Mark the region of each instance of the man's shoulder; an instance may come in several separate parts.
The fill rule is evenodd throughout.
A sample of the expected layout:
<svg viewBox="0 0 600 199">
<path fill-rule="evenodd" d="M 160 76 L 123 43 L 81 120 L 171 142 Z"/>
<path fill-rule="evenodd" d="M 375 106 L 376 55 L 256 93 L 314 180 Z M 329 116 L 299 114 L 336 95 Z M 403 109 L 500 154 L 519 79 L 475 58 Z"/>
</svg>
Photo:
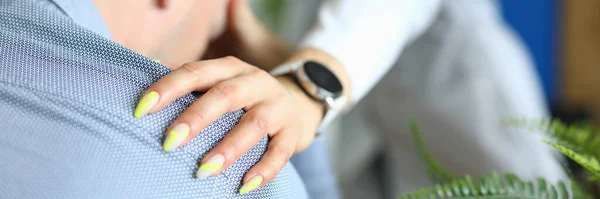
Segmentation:
<svg viewBox="0 0 600 199">
<path fill-rule="evenodd" d="M 181 198 L 196 197 L 203 198 L 236 198 L 243 174 L 258 161 L 267 148 L 267 138 L 265 138 L 224 173 L 214 178 L 201 180 L 192 178 L 199 159 L 228 133 L 241 118 L 243 110 L 227 114 L 211 125 L 189 144 L 173 153 L 163 153 L 160 145 L 164 131 L 172 120 L 198 97 L 193 95 L 187 95 L 160 112 L 137 120 L 132 117 L 135 104 L 143 90 L 169 71 L 166 67 L 74 24 L 64 17 L 37 7 L 27 10 L 22 6 L 35 6 L 17 1 L 0 0 L 0 85 L 0 142 L 0 158 L 12 164 L 0 164 L 0 181 L 12 186 L 0 186 L 0 197 L 8 197 L 40 194 L 50 198 L 76 197 Z M 306 196 L 303 184 L 292 166 L 288 165 L 270 184 L 246 196 L 258 198 Z"/>
</svg>

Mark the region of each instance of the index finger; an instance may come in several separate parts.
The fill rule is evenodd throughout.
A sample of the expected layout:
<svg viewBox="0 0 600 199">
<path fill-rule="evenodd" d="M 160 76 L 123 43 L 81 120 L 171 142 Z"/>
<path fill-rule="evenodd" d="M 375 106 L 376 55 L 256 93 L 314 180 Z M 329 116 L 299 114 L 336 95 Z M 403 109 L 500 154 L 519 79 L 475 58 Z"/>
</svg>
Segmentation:
<svg viewBox="0 0 600 199">
<path fill-rule="evenodd" d="M 146 90 L 140 99 L 134 113 L 134 117 L 139 118 L 152 113 L 159 111 L 178 98 L 195 91 L 205 91 L 219 82 L 249 71 L 254 68 L 241 61 L 231 57 L 197 62 L 187 63 L 163 77 Z"/>
</svg>

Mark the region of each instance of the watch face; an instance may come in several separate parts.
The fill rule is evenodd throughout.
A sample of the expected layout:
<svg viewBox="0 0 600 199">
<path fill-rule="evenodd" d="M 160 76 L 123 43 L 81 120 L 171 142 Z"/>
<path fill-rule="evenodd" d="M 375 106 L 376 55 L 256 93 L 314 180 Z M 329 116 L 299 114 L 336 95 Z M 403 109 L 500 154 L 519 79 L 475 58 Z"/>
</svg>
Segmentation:
<svg viewBox="0 0 600 199">
<path fill-rule="evenodd" d="M 309 61 L 304 64 L 304 69 L 307 76 L 319 87 L 328 91 L 329 92 L 333 93 L 336 97 L 342 94 L 343 88 L 340 81 L 338 79 L 329 69 L 318 63 L 313 61 Z"/>
</svg>

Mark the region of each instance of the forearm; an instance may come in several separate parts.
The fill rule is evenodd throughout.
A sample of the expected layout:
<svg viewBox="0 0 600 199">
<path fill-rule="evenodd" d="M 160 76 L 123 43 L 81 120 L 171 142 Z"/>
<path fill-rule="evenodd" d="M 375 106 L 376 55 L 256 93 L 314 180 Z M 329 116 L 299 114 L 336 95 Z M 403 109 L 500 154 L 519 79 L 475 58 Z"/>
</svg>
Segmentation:
<svg viewBox="0 0 600 199">
<path fill-rule="evenodd" d="M 371 1 L 357 0 L 328 0 L 322 5 L 316 25 L 308 33 L 299 46 L 315 48 L 327 53 L 336 58 L 347 71 L 353 85 L 351 103 L 355 103 L 365 96 L 368 92 L 386 73 L 393 65 L 405 47 L 415 38 L 419 37 L 432 23 L 436 16 L 441 5 L 442 0 L 375 0 Z"/>
<path fill-rule="evenodd" d="M 271 32 L 265 31 L 266 33 L 259 35 L 255 36 L 255 39 L 246 42 L 250 42 L 247 44 L 245 44 L 249 50 L 240 51 L 240 58 L 245 59 L 249 63 L 251 63 L 260 68 L 266 71 L 269 71 L 274 68 L 278 65 L 284 62 L 290 57 L 294 55 L 294 50 L 290 44 Z"/>
</svg>

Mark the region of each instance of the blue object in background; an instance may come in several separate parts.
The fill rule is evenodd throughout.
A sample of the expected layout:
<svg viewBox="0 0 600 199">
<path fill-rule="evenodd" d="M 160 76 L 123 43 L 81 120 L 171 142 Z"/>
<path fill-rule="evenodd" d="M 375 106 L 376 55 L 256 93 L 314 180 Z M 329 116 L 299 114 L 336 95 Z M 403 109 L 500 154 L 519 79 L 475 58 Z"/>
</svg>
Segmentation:
<svg viewBox="0 0 600 199">
<path fill-rule="evenodd" d="M 558 7 L 559 5 L 557 0 L 500 0 L 499 2 L 502 8 L 502 12 L 505 19 L 519 35 L 526 44 L 535 62 L 537 71 L 541 79 L 547 101 L 551 104 L 555 102 L 558 96 L 557 77 L 557 60 L 558 24 Z"/>
</svg>

